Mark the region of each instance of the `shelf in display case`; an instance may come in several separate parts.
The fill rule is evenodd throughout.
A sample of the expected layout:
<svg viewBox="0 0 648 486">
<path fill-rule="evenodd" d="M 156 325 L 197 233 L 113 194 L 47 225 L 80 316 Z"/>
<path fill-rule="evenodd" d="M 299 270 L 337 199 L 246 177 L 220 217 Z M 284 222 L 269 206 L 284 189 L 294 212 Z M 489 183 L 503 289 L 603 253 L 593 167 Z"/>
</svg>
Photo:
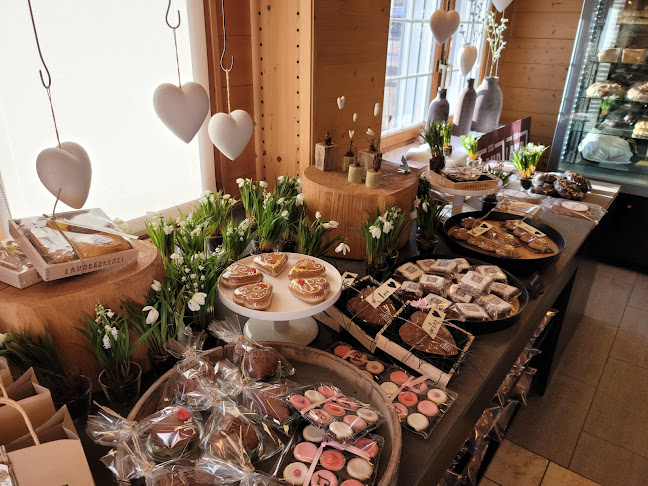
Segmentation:
<svg viewBox="0 0 648 486">
<path fill-rule="evenodd" d="M 578 162 L 572 163 L 561 161 L 559 165 L 559 171 L 573 170 L 588 178 L 619 184 L 623 186 L 642 186 L 644 190 L 648 189 L 648 161 L 646 165 L 630 164 L 602 164 L 588 161 L 578 156 Z"/>
<path fill-rule="evenodd" d="M 633 128 L 618 128 L 598 127 L 594 126 L 590 128 L 582 127 L 584 128 L 572 128 L 570 133 L 575 133 L 586 134 L 590 133 L 610 135 L 615 136 L 637 140 L 648 140 L 648 136 L 639 136 L 633 135 Z M 592 123 L 590 122 L 584 122 L 587 123 Z"/>
</svg>

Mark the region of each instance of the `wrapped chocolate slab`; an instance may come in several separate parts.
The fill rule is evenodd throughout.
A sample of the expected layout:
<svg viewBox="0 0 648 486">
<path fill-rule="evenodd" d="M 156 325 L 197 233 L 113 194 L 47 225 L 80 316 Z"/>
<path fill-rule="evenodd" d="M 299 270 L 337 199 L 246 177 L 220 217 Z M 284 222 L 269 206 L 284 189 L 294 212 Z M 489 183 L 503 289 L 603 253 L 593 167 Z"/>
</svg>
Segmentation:
<svg viewBox="0 0 648 486">
<path fill-rule="evenodd" d="M 129 264 L 136 261 L 139 250 L 130 240 L 135 238 L 123 233 L 100 209 L 91 209 L 56 214 L 56 218 L 42 216 L 18 219 L 9 221 L 9 230 L 24 253 L 45 281 L 53 280 Z"/>
<path fill-rule="evenodd" d="M 417 377 L 398 367 L 393 367 L 385 375 L 381 381 L 380 386 L 393 402 L 401 422 L 402 427 L 422 436 L 427 439 L 443 416 L 448 410 L 456 398 L 456 394 L 433 382 L 424 376 Z"/>
<path fill-rule="evenodd" d="M 388 327 L 381 334 L 404 350 L 411 356 L 411 361 L 421 360 L 431 364 L 440 371 L 447 374 L 456 372 L 465 357 L 465 353 L 472 342 L 473 336 L 467 332 L 451 323 L 446 321 L 428 328 L 428 315 L 436 309 L 433 309 L 429 312 L 423 311 L 410 304 L 405 305 L 399 312 Z"/>
<path fill-rule="evenodd" d="M 233 359 L 234 364 L 240 368 L 244 378 L 252 380 L 270 381 L 288 377 L 294 374 L 294 368 L 283 356 L 271 347 L 264 346 L 243 335 L 238 320 L 226 319 L 210 323 L 209 330 L 215 336 L 229 343 L 235 343 L 235 347 Z"/>
<path fill-rule="evenodd" d="M 329 485 L 372 486 L 375 482 L 381 452 L 384 445 L 383 437 L 371 434 L 344 444 L 331 440 L 311 425 L 307 425 L 299 430 L 292 438 L 280 460 L 274 470 L 274 476 L 282 480 L 282 484 L 297 485 Z"/>
<path fill-rule="evenodd" d="M 292 390 L 302 386 L 289 380 L 281 380 L 273 383 L 268 383 L 257 381 L 253 381 L 243 388 L 243 392 L 241 402 L 243 407 L 263 417 L 264 421 L 269 423 L 286 435 L 291 436 L 299 419 L 299 414 L 293 412 L 285 402 L 282 396 L 288 393 Z"/>
<path fill-rule="evenodd" d="M 42 280 L 38 272 L 14 240 L 2 240 L 0 243 L 0 282 L 7 284 L 20 289 L 28 287 Z"/>
<path fill-rule="evenodd" d="M 572 201 L 559 198 L 547 197 L 542 203 L 542 210 L 544 211 L 576 218 L 588 220 L 597 225 L 600 219 L 608 212 L 600 206 L 596 204 L 579 201 Z"/>
<path fill-rule="evenodd" d="M 202 443 L 204 454 L 203 459 L 224 462 L 244 471 L 250 472 L 254 470 L 253 462 L 262 461 L 271 457 L 283 450 L 284 445 L 280 438 L 263 421 L 261 416 L 236 405 L 232 402 L 226 401 L 220 403 L 212 409 L 212 413 L 206 424 L 204 437 Z"/>
<path fill-rule="evenodd" d="M 381 413 L 371 405 L 345 395 L 335 386 L 324 383 L 305 386 L 291 391 L 285 395 L 286 403 L 315 427 L 324 432 L 328 437 L 337 442 L 348 443 L 353 441 L 378 427 L 384 419 Z"/>
<path fill-rule="evenodd" d="M 238 396 L 243 388 L 243 378 L 239 369 L 226 358 L 213 363 L 207 357 L 211 350 L 201 351 L 206 336 L 204 332 L 192 334 L 191 338 L 184 345 L 175 340 L 171 340 L 167 346 L 168 352 L 181 360 L 174 367 L 172 372 L 165 384 L 160 403 L 160 408 L 177 403 L 186 405 L 197 411 L 207 410 L 219 401 Z"/>
<path fill-rule="evenodd" d="M 359 368 L 368 377 L 375 381 L 379 381 L 387 369 L 392 366 L 379 359 L 369 353 L 355 349 L 349 344 L 340 341 L 328 348 L 327 352 L 335 355 Z"/>
</svg>

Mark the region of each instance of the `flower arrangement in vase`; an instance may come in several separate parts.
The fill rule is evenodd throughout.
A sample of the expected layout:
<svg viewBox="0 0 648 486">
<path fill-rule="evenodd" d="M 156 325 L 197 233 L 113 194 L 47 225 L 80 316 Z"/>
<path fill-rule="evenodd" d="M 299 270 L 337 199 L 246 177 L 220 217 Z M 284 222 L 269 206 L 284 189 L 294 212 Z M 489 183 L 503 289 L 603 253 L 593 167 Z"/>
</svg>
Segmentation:
<svg viewBox="0 0 648 486">
<path fill-rule="evenodd" d="M 253 224 L 253 221 L 247 218 L 237 224 L 232 217 L 230 218 L 223 234 L 223 240 L 224 260 L 228 265 L 242 258 L 248 246 L 252 241 L 256 235 L 256 228 Z"/>
<path fill-rule="evenodd" d="M 312 256 L 319 258 L 325 255 L 334 247 L 336 247 L 335 251 L 339 253 L 344 250 L 344 255 L 349 249 L 345 239 L 339 236 L 326 240 L 332 230 L 338 229 L 339 223 L 333 220 L 327 221 L 323 220 L 320 212 L 318 210 L 315 215 L 315 220 L 310 224 L 305 216 L 299 224 L 298 233 L 298 248 L 300 253 Z"/>
<path fill-rule="evenodd" d="M 280 241 L 288 227 L 289 211 L 284 208 L 285 202 L 285 198 L 281 198 L 272 193 L 266 193 L 263 202 L 259 205 L 258 214 L 256 221 L 257 225 L 258 253 L 272 252 Z"/>
<path fill-rule="evenodd" d="M 467 165 L 470 166 L 474 165 L 478 160 L 478 142 L 481 136 L 475 137 L 473 134 L 461 135 L 461 141 L 462 145 L 468 154 L 468 161 Z"/>
<path fill-rule="evenodd" d="M 432 171 L 439 173 L 443 168 L 445 164 L 445 159 L 443 150 L 444 144 L 444 136 L 443 127 L 444 123 L 432 121 L 424 131 L 419 136 L 429 145 L 431 154 L 429 169 Z"/>
<path fill-rule="evenodd" d="M 49 389 L 56 409 L 66 404 L 71 417 L 76 424 L 83 424 L 89 415 L 91 404 L 92 388 L 90 379 L 83 375 L 71 373 L 64 369 L 58 350 L 46 325 L 43 334 L 34 336 L 26 332 L 22 333 L 10 332 L 4 335 L 0 335 L 0 355 L 8 358 L 14 368 L 21 374 L 32 368 L 38 380 L 39 384 Z"/>
<path fill-rule="evenodd" d="M 294 252 L 297 247 L 297 239 L 298 227 L 304 216 L 304 196 L 301 192 L 301 179 L 297 177 L 278 176 L 275 188 L 275 193 L 279 198 L 277 202 L 283 209 L 288 211 L 288 222 L 281 240 L 281 251 Z"/>
<path fill-rule="evenodd" d="M 217 248 L 222 245 L 223 238 L 222 231 L 232 212 L 233 208 L 238 201 L 228 194 L 224 194 L 221 190 L 215 193 L 211 191 L 205 191 L 199 200 L 199 205 L 195 212 L 194 219 L 208 224 L 209 228 L 213 228 L 213 233 L 205 237 L 205 250 L 211 253 L 215 252 Z"/>
<path fill-rule="evenodd" d="M 359 231 L 365 243 L 365 268 L 367 275 L 371 275 L 378 280 L 382 279 L 391 266 L 395 265 L 398 256 L 397 247 L 402 234 L 405 228 L 405 217 L 399 207 L 395 206 L 383 212 L 377 209 L 375 215 L 369 214 L 366 220 L 362 223 Z"/>
<path fill-rule="evenodd" d="M 418 197 L 414 202 L 413 208 L 410 214 L 411 219 L 416 220 L 417 225 L 416 242 L 419 254 L 429 254 L 433 253 L 439 240 L 437 233 L 437 229 L 440 224 L 443 210 L 446 204 L 445 201 L 440 200 L 433 197 L 428 193 Z"/>
<path fill-rule="evenodd" d="M 542 155 L 547 148 L 546 146 L 538 144 L 528 143 L 527 145 L 516 151 L 512 151 L 509 158 L 517 170 L 521 180 L 521 184 L 524 189 L 529 189 L 532 184 L 532 179 L 535 173 L 537 166 Z"/>
<path fill-rule="evenodd" d="M 110 309 L 103 306 L 100 301 L 96 302 L 94 318 L 86 317 L 86 328 L 77 328 L 90 342 L 92 351 L 102 369 L 99 378 L 99 382 L 112 408 L 118 411 L 132 407 L 139 397 L 142 370 L 138 364 L 130 360 L 131 356 L 140 343 L 147 339 L 152 330 L 148 331 L 143 335 L 131 346 L 130 336 L 128 324 L 124 317 L 116 314 Z"/>
<path fill-rule="evenodd" d="M 442 122 L 441 128 L 443 135 L 443 153 L 444 157 L 449 157 L 452 153 L 452 147 L 451 143 L 452 129 L 452 124 L 446 122 Z"/>
</svg>

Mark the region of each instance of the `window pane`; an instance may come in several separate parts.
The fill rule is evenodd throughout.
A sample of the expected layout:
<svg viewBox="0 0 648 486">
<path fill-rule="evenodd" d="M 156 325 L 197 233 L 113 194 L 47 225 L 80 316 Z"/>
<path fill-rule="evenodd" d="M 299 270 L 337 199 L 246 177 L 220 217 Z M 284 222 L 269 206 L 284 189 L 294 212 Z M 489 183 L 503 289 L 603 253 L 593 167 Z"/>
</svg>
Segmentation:
<svg viewBox="0 0 648 486">
<path fill-rule="evenodd" d="M 391 2 L 391 6 L 390 17 L 393 18 L 407 18 L 408 11 L 408 0 L 394 0 Z"/>
<path fill-rule="evenodd" d="M 388 45 L 386 75 L 387 77 L 394 76 L 400 76 L 402 72 L 402 65 L 404 61 L 402 55 L 403 49 L 403 43 L 402 39 L 405 28 L 405 24 L 401 22 L 394 22 L 390 24 L 390 29 Z"/>
<path fill-rule="evenodd" d="M 438 7 L 438 0 L 414 0 L 413 11 L 412 18 L 417 19 L 425 19 L 429 20 L 432 14 Z"/>
<path fill-rule="evenodd" d="M 116 0 L 101 4 L 79 0 L 61 0 L 54 2 L 38 2 L 34 4 L 34 13 L 44 57 L 52 75 L 52 98 L 62 141 L 75 141 L 87 150 L 93 169 L 93 179 L 86 207 L 102 207 L 109 216 L 127 219 L 143 215 L 147 210 L 159 210 L 196 198 L 201 190 L 199 153 L 197 137 L 189 144 L 185 144 L 168 130 L 156 116 L 152 103 L 154 89 L 163 82 L 177 83 L 173 35 L 164 20 L 165 6 L 156 0 Z M 0 32 L 0 65 L 12 75 L 0 76 L 0 168 L 14 217 L 29 216 L 51 211 L 55 199 L 41 184 L 36 174 L 35 163 L 39 151 L 57 145 L 48 100 L 38 74 L 40 66 L 28 10 L 24 2 L 1 0 L 4 25 Z M 193 78 L 188 34 L 186 2 L 177 0 L 172 8 L 180 10 L 183 23 L 177 31 L 181 77 L 184 84 Z"/>
</svg>

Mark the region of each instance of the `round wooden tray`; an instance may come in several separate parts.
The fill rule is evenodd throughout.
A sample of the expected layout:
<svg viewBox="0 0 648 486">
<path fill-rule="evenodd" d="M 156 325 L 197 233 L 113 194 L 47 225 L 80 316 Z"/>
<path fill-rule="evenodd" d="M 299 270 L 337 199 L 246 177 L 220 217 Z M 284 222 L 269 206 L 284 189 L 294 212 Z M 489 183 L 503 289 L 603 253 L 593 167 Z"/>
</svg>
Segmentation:
<svg viewBox="0 0 648 486">
<path fill-rule="evenodd" d="M 366 378 L 358 368 L 335 356 L 320 350 L 296 344 L 273 342 L 262 343 L 272 346 L 294 365 L 296 372 L 290 379 L 302 384 L 329 382 L 339 387 L 344 393 L 368 402 L 377 408 L 385 418 L 385 422 L 374 432 L 384 437 L 385 443 L 378 469 L 376 486 L 396 486 L 398 482 L 398 470 L 402 445 L 402 434 L 400 422 L 392 403 L 376 383 Z M 173 369 L 161 377 L 147 390 L 134 407 L 128 416 L 129 420 L 138 421 L 156 412 L 164 385 L 173 371 Z M 214 360 L 225 358 L 232 359 L 234 345 L 229 345 L 213 349 L 208 358 Z"/>
</svg>

